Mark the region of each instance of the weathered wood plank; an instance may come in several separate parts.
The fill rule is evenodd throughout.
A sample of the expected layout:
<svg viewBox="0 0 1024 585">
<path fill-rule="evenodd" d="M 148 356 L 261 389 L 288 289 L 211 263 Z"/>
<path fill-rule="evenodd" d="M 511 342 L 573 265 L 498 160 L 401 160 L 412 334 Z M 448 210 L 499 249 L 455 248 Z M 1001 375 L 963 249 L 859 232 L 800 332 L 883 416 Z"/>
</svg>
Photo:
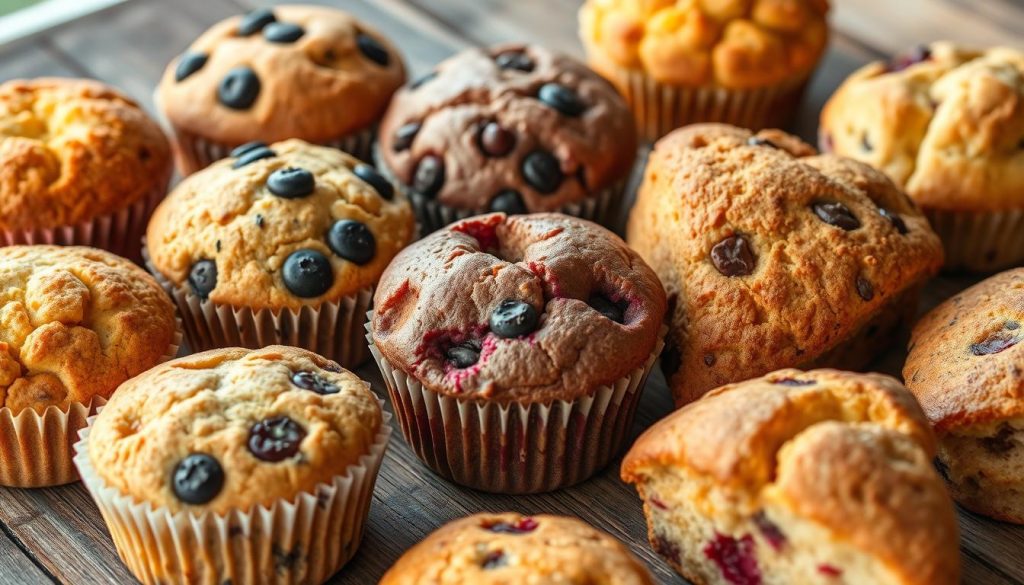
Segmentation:
<svg viewBox="0 0 1024 585">
<path fill-rule="evenodd" d="M 45 40 L 38 39 L 28 42 L 20 43 L 0 51 L 0 81 L 23 78 L 47 76 L 72 77 L 80 74 L 73 64 L 62 59 Z"/>
<path fill-rule="evenodd" d="M 48 585 L 54 582 L 44 573 L 33 562 L 6 533 L 0 531 L 0 585 Z"/>
</svg>

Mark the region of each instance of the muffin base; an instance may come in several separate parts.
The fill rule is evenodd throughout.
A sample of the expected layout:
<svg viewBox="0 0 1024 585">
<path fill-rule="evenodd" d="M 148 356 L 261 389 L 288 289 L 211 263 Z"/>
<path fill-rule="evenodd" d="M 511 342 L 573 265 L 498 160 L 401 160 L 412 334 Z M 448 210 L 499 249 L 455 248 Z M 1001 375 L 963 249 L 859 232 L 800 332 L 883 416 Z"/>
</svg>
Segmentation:
<svg viewBox="0 0 1024 585">
<path fill-rule="evenodd" d="M 945 270 L 963 270 L 975 272 L 993 272 L 1019 265 L 1024 261 L 1024 210 L 1017 210 L 994 212 L 955 212 L 924 208 L 925 215 L 943 243 L 946 257 Z"/>
<path fill-rule="evenodd" d="M 953 498 L 962 506 L 974 512 L 1005 522 L 1024 524 L 1024 446 L 1024 417 L 983 423 L 965 433 L 949 433 L 940 438 L 936 466 L 947 485 Z M 988 426 L 988 432 L 978 432 Z"/>
</svg>

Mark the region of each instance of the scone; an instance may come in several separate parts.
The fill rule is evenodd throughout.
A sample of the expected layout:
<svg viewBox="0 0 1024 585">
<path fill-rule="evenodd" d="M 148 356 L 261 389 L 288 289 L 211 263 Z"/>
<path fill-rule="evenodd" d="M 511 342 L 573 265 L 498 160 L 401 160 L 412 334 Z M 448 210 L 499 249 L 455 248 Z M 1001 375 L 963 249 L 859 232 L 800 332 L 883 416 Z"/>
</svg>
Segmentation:
<svg viewBox="0 0 1024 585">
<path fill-rule="evenodd" d="M 877 374 L 855 374 L 831 370 L 780 370 L 764 377 L 720 388 L 657 423 L 641 436 L 622 462 L 622 479 L 636 485 L 648 520 L 651 546 L 678 571 L 697 585 L 821 584 L 834 585 L 954 585 L 959 583 L 960 565 L 957 524 L 953 504 L 931 463 L 936 440 L 914 397 L 893 378 Z"/>
<path fill-rule="evenodd" d="M 380 581 L 380 585 L 504 585 L 516 583 L 536 585 L 590 584 L 611 585 L 654 585 L 654 581 L 640 561 L 622 544 L 608 535 L 575 518 L 543 515 L 533 517 L 507 513 L 503 514 L 478 514 L 453 521 L 440 528 L 405 553 Z"/>
<path fill-rule="evenodd" d="M 391 431 L 379 402 L 367 383 L 328 359 L 298 348 L 272 346 L 258 350 L 231 348 L 199 353 L 163 364 L 123 384 L 83 434 L 74 459 L 109 528 L 120 557 L 142 583 L 244 583 L 271 579 L 277 583 L 322 583 L 356 553 L 376 476 Z"/>
<path fill-rule="evenodd" d="M 862 163 L 831 155 L 816 156 L 813 148 L 778 130 L 755 133 L 724 125 L 695 125 L 673 133 L 656 144 L 627 227 L 627 240 L 659 275 L 669 294 L 671 329 L 662 363 L 678 406 L 690 402 L 716 386 L 758 376 L 781 367 L 835 367 L 859 369 L 899 338 L 902 329 L 915 315 L 918 289 L 942 264 L 941 244 L 918 209 L 887 177 Z"/>
<path fill-rule="evenodd" d="M 233 152 L 233 156 L 183 180 L 155 212 L 149 225 L 146 242 L 150 268 L 177 302 L 191 347 L 196 351 L 225 346 L 259 347 L 279 343 L 303 347 L 354 367 L 368 356 L 362 327 L 375 283 L 392 258 L 414 235 L 412 210 L 403 195 L 371 167 L 336 149 L 291 140 L 269 146 L 254 144 Z"/>
<path fill-rule="evenodd" d="M 1024 133 L 1024 52 L 1009 48 L 970 50 L 944 41 L 921 47 L 889 63 L 877 62 L 864 66 L 846 80 L 821 112 L 821 149 L 861 160 L 889 174 L 921 207 L 946 246 L 947 268 L 992 271 L 1017 266 L 1024 260 L 1024 194 L 1019 187 L 1024 181 L 1024 152 L 1021 148 L 1021 137 Z"/>
<path fill-rule="evenodd" d="M 618 220 L 625 183 L 636 159 L 636 131 L 626 103 L 605 80 L 571 57 L 534 45 L 502 45 L 490 48 L 466 50 L 440 63 L 431 74 L 398 91 L 380 127 L 378 165 L 408 190 L 425 234 L 456 220 L 489 211 L 513 214 L 560 211 L 611 226 Z"/>
<path fill-rule="evenodd" d="M 491 214 L 460 221 L 417 242 L 399 254 L 385 272 L 374 296 L 374 313 L 369 326 L 371 349 L 383 374 L 405 437 L 416 453 L 431 469 L 448 479 L 486 492 L 516 493 L 548 491 L 583 481 L 609 462 L 627 439 L 646 377 L 661 346 L 666 300 L 662 286 L 651 269 L 614 234 L 588 221 L 558 214 L 507 215 Z"/>
<path fill-rule="evenodd" d="M 0 248 L 0 485 L 26 487 L 56 485 L 77 480 L 69 451 L 88 415 L 96 411 L 122 382 L 175 355 L 180 341 L 173 305 L 151 276 L 127 260 L 101 250 L 86 247 L 14 246 Z"/>
<path fill-rule="evenodd" d="M 956 500 L 967 508 L 1006 521 L 1024 524 L 1024 359 L 1024 328 L 1024 269 L 1014 269 L 992 277 L 958 294 L 932 310 L 914 328 L 908 358 L 903 372 L 907 386 L 916 396 L 934 427 L 939 440 L 937 463 Z"/>
<path fill-rule="evenodd" d="M 398 50 L 376 30 L 347 13 L 327 7 L 306 5 L 280 5 L 225 19 L 208 30 L 167 67 L 156 93 L 157 104 L 174 129 L 178 169 L 185 176 L 227 156 L 232 148 L 253 141 L 274 142 L 294 138 L 339 148 L 368 161 L 376 124 L 382 116 L 394 91 L 405 82 L 405 69 Z"/>
</svg>

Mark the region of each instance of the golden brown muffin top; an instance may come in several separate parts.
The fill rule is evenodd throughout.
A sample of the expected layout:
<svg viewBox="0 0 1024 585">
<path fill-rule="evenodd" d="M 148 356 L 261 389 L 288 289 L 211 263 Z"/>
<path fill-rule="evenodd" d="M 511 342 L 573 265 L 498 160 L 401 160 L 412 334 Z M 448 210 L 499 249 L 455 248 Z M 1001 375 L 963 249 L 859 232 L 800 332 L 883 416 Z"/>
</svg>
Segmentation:
<svg viewBox="0 0 1024 585">
<path fill-rule="evenodd" d="M 371 127 L 383 113 L 393 92 L 405 81 L 405 70 L 399 51 L 377 31 L 343 11 L 320 6 L 282 5 L 224 19 L 199 37 L 187 51 L 169 64 L 157 90 L 157 103 L 174 126 L 231 146 L 254 140 L 277 141 L 298 137 L 311 142 L 322 142 Z"/>
<path fill-rule="evenodd" d="M 533 585 L 653 585 L 654 581 L 644 566 L 619 541 L 575 518 L 544 515 L 529 517 L 511 513 L 498 514 L 478 514 L 450 522 L 407 551 L 383 577 L 379 585 L 501 585 L 513 583 L 529 583 Z"/>
<path fill-rule="evenodd" d="M 30 80 L 12 80 L 0 84 L 0 229 L 11 231 L 73 225 L 122 210 L 149 194 L 154 189 L 163 189 L 171 173 L 171 156 L 169 144 L 159 127 L 137 104 L 109 86 L 90 80 L 41 78 Z"/>
<path fill-rule="evenodd" d="M 1024 52 L 1009 48 L 994 48 L 982 51 L 967 49 L 943 41 L 917 49 L 888 63 L 875 61 L 852 74 L 825 106 L 821 119 L 821 149 L 861 160 L 889 174 L 922 207 L 954 211 L 992 211 L 1024 209 L 1024 197 L 1019 187 L 1024 181 L 1024 151 L 1021 142 L 1024 131 Z"/>
<path fill-rule="evenodd" d="M 156 210 L 147 229 L 147 249 L 156 270 L 175 284 L 218 303 L 251 308 L 292 308 L 334 301 L 373 285 L 390 261 L 413 237 L 414 223 L 411 208 L 404 196 L 373 169 L 340 150 L 292 140 L 267 146 L 250 145 L 248 151 L 218 162 L 184 179 Z"/>
<path fill-rule="evenodd" d="M 173 307 L 167 296 L 150 275 L 127 260 L 101 250 L 82 247 L 34 246 L 0 247 L 0 407 L 9 407 L 16 414 L 27 407 L 41 412 L 51 405 L 64 408 L 73 403 L 87 403 L 95 396 L 106 398 L 124 381 L 152 367 L 167 355 L 175 338 L 176 326 Z"/>
<path fill-rule="evenodd" d="M 104 482 L 137 501 L 168 509 L 172 514 L 181 511 L 224 513 L 293 499 L 301 492 L 312 493 L 318 484 L 329 482 L 369 453 L 383 422 L 380 406 L 368 383 L 334 363 L 304 349 L 272 346 L 258 350 L 234 348 L 212 350 L 167 362 L 121 385 L 91 426 L 87 448 L 92 465 Z"/>
<path fill-rule="evenodd" d="M 580 9 L 580 34 L 590 53 L 598 55 L 619 67 L 640 69 L 661 83 L 689 86 L 715 85 L 735 89 L 760 88 L 808 75 L 823 54 L 828 38 L 827 14 L 830 6 L 826 0 L 589 0 Z"/>
</svg>

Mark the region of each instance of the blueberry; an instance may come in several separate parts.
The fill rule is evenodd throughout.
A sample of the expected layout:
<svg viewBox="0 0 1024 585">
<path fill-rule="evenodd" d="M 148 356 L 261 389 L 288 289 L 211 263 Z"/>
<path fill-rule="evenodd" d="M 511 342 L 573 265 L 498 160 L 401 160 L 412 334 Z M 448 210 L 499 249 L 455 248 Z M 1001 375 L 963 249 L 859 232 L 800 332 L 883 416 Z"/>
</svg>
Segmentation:
<svg viewBox="0 0 1024 585">
<path fill-rule="evenodd" d="M 233 169 L 237 169 L 262 159 L 271 158 L 277 156 L 276 152 L 271 149 L 261 145 L 257 145 L 254 147 L 250 148 L 237 157 L 232 166 Z M 238 148 L 242 148 L 257 143 L 249 143 Z"/>
<path fill-rule="evenodd" d="M 433 155 L 428 155 L 419 161 L 416 170 L 412 186 L 414 190 L 426 197 L 432 198 L 440 191 L 443 186 L 445 178 L 445 166 L 442 159 Z"/>
<path fill-rule="evenodd" d="M 413 141 L 421 128 L 421 123 L 416 122 L 412 122 L 403 125 L 397 129 L 394 136 L 393 149 L 396 153 L 406 150 L 411 147 Z"/>
<path fill-rule="evenodd" d="M 558 159 L 548 151 L 538 150 L 531 153 L 524 158 L 521 171 L 527 183 L 542 194 L 549 194 L 556 191 L 564 178 Z"/>
<path fill-rule="evenodd" d="M 208 59 L 208 55 L 196 52 L 185 52 L 179 59 L 175 71 L 175 80 L 179 82 L 185 79 L 203 67 L 206 63 Z"/>
<path fill-rule="evenodd" d="M 625 311 L 629 303 L 621 302 L 614 302 L 610 300 L 602 295 L 592 295 L 588 301 L 590 306 L 607 318 L 617 323 L 623 323 Z"/>
<path fill-rule="evenodd" d="M 507 51 L 495 57 L 495 62 L 499 68 L 506 70 L 510 69 L 525 72 L 532 72 L 535 66 L 531 58 L 522 51 Z"/>
<path fill-rule="evenodd" d="M 904 235 L 908 233 L 908 229 L 904 220 L 898 215 L 884 208 L 879 208 L 879 214 L 890 221 L 891 224 L 895 227 L 899 234 Z"/>
<path fill-rule="evenodd" d="M 249 109 L 259 96 L 261 85 L 259 78 L 251 68 L 244 66 L 240 66 L 229 70 L 226 76 L 221 81 L 218 87 L 217 93 L 219 101 L 225 106 L 232 109 L 241 110 Z"/>
<path fill-rule="evenodd" d="M 757 260 L 751 245 L 743 235 L 733 235 L 725 238 L 719 242 L 711 249 L 710 256 L 713 264 L 722 275 L 730 277 L 745 276 L 751 274 L 755 269 Z"/>
<path fill-rule="evenodd" d="M 747 145 L 751 146 L 760 147 L 766 147 L 774 149 L 778 149 L 780 148 L 777 144 L 770 140 L 765 138 L 760 137 L 755 135 L 747 139 Z"/>
<path fill-rule="evenodd" d="M 318 374 L 310 371 L 301 371 L 293 374 L 291 380 L 294 385 L 305 390 L 309 390 L 321 395 L 334 394 L 340 392 L 340 388 L 335 385 Z"/>
<path fill-rule="evenodd" d="M 483 126 L 478 137 L 478 144 L 482 152 L 488 156 L 493 157 L 501 157 L 506 155 L 514 149 L 516 142 L 516 138 L 513 133 L 505 129 L 496 122 L 490 122 Z"/>
<path fill-rule="evenodd" d="M 274 171 L 267 179 L 267 186 L 271 193 L 279 197 L 290 199 L 305 197 L 314 192 L 316 183 L 314 175 L 308 170 L 296 167 L 285 167 Z"/>
<path fill-rule="evenodd" d="M 506 189 L 501 191 L 492 198 L 489 205 L 490 211 L 497 212 L 503 212 L 509 215 L 524 214 L 528 214 L 528 209 L 519 192 L 510 189 Z"/>
<path fill-rule="evenodd" d="M 287 416 L 279 416 L 258 421 L 251 427 L 248 443 L 248 447 L 251 453 L 260 460 L 271 462 L 278 462 L 289 458 L 298 453 L 300 445 L 307 433 L 303 427 Z"/>
<path fill-rule="evenodd" d="M 471 340 L 451 347 L 446 350 L 445 355 L 446 359 L 457 368 L 462 369 L 470 367 L 476 364 L 479 360 L 482 346 L 479 341 Z"/>
<path fill-rule="evenodd" d="M 545 104 L 566 116 L 573 117 L 577 117 L 583 113 L 586 109 L 586 105 L 574 91 L 560 84 L 554 83 L 548 83 L 541 86 L 537 97 Z"/>
<path fill-rule="evenodd" d="M 522 301 L 509 299 L 502 302 L 492 313 L 489 320 L 490 329 L 498 336 L 506 338 L 514 338 L 529 334 L 536 329 L 540 316 L 537 310 L 531 305 Z"/>
<path fill-rule="evenodd" d="M 269 42 L 286 44 L 294 42 L 303 36 L 305 31 L 301 26 L 291 23 L 274 22 L 267 25 L 263 30 L 264 38 Z"/>
<path fill-rule="evenodd" d="M 298 297 L 307 298 L 317 297 L 327 292 L 332 287 L 334 280 L 333 270 L 327 257 L 319 251 L 308 249 L 301 249 L 287 256 L 282 271 L 282 277 L 285 285 L 290 292 Z"/>
<path fill-rule="evenodd" d="M 276 18 L 271 10 L 263 8 L 251 11 L 244 16 L 241 21 L 238 28 L 238 35 L 243 36 L 249 36 L 260 31 L 269 24 L 276 21 Z"/>
<path fill-rule="evenodd" d="M 234 148 L 229 155 L 232 158 L 237 158 L 252 151 L 262 148 L 267 148 L 268 145 L 264 142 L 260 141 L 250 141 Z"/>
<path fill-rule="evenodd" d="M 202 505 L 214 499 L 222 489 L 224 481 L 224 472 L 218 461 L 210 455 L 199 453 L 187 455 L 176 467 L 172 475 L 172 489 L 178 499 L 188 504 L 197 505 Z"/>
<path fill-rule="evenodd" d="M 375 257 L 376 249 L 374 235 L 365 224 L 354 220 L 343 219 L 335 222 L 331 227 L 327 235 L 327 242 L 332 251 L 340 257 L 359 265 L 363 265 L 371 261 Z"/>
<path fill-rule="evenodd" d="M 372 167 L 366 164 L 360 164 L 355 167 L 353 171 L 355 175 L 375 189 L 381 197 L 387 200 L 392 200 L 394 193 L 394 185 Z"/>
<path fill-rule="evenodd" d="M 384 67 L 388 66 L 390 60 L 390 56 L 387 50 L 374 38 L 364 33 L 360 33 L 357 37 L 357 46 L 366 58 Z"/>
<path fill-rule="evenodd" d="M 192 266 L 188 277 L 188 281 L 194 294 L 205 300 L 217 285 L 217 267 L 214 261 L 205 259 L 197 262 Z"/>
</svg>

